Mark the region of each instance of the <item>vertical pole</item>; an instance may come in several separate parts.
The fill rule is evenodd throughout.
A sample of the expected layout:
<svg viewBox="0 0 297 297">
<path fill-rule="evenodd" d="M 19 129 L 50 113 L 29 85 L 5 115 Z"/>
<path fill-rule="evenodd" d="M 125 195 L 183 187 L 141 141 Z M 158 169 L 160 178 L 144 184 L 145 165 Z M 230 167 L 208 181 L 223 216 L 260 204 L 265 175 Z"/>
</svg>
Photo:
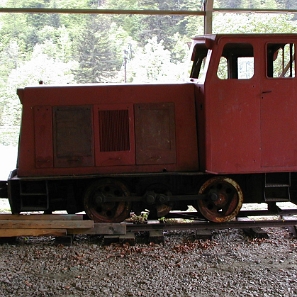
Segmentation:
<svg viewBox="0 0 297 297">
<path fill-rule="evenodd" d="M 127 62 L 128 56 L 128 52 L 126 49 L 122 52 L 124 52 L 123 60 L 124 68 L 124 81 L 126 84 L 127 80 Z"/>
<path fill-rule="evenodd" d="M 205 13 L 204 20 L 204 34 L 212 34 L 212 30 L 213 8 L 213 0 L 205 0 L 204 3 L 204 9 Z"/>
<path fill-rule="evenodd" d="M 126 84 L 127 80 L 127 59 L 125 56 L 124 61 L 124 81 Z"/>
</svg>

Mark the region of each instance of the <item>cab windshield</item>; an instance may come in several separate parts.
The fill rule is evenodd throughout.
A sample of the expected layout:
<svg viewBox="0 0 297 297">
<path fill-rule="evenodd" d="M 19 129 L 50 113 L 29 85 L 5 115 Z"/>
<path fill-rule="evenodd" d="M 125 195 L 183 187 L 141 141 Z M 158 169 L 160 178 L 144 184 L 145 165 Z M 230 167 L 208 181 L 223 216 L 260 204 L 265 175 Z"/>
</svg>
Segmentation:
<svg viewBox="0 0 297 297">
<path fill-rule="evenodd" d="M 196 44 L 194 47 L 192 54 L 192 60 L 193 62 L 190 75 L 190 78 L 198 79 L 202 79 L 205 75 L 206 71 L 206 58 L 208 54 L 209 50 L 206 46 L 204 42 L 203 44 Z"/>
</svg>

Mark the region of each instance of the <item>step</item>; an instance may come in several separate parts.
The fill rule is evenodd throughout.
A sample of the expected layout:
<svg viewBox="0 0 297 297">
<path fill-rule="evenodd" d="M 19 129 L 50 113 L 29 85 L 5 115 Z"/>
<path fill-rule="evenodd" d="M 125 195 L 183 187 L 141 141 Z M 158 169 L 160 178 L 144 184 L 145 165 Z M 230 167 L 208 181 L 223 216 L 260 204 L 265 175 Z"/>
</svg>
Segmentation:
<svg viewBox="0 0 297 297">
<path fill-rule="evenodd" d="M 280 187 L 275 186 L 271 187 L 265 187 L 264 194 L 264 198 L 265 202 L 289 202 L 290 200 L 290 194 L 289 187 Z"/>
</svg>

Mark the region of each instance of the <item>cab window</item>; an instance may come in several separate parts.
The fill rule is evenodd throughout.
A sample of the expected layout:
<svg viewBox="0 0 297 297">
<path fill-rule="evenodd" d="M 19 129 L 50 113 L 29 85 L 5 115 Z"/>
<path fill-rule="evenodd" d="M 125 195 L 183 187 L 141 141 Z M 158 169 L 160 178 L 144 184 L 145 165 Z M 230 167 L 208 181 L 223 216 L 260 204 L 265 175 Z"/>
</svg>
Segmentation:
<svg viewBox="0 0 297 297">
<path fill-rule="evenodd" d="M 224 46 L 217 71 L 217 77 L 223 80 L 232 79 L 249 79 L 253 77 L 254 73 L 254 53 L 252 45 L 247 43 L 229 43 Z"/>
<path fill-rule="evenodd" d="M 267 77 L 272 78 L 290 78 L 295 77 L 295 45 L 292 43 L 272 43 L 274 44 L 269 43 L 267 46 L 266 56 L 267 62 Z"/>
</svg>

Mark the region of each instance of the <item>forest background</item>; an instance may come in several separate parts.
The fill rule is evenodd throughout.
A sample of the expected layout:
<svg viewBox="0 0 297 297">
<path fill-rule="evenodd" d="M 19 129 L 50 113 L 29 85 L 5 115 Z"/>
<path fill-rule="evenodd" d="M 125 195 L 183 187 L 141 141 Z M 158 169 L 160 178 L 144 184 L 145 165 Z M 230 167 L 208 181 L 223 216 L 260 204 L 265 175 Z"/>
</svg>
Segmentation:
<svg viewBox="0 0 297 297">
<path fill-rule="evenodd" d="M 21 110 L 21 105 L 16 94 L 17 88 L 38 84 L 40 80 L 47 84 L 55 85 L 81 83 L 141 83 L 186 81 L 189 69 L 189 43 L 193 36 L 203 34 L 203 16 L 171 15 L 124 15 L 80 14 L 2 13 L 0 19 L 0 145 L 17 147 Z M 156 1 L 146 0 L 0 0 L 0 7 L 19 8 L 94 8 L 99 9 L 201 10 L 204 0 L 160 0 Z M 285 14 L 233 13 L 214 13 L 213 24 L 213 33 L 282 33 L 297 32 L 297 16 L 292 13 Z M 297 10 L 296 0 L 214 0 L 214 8 L 287 9 Z"/>
</svg>

